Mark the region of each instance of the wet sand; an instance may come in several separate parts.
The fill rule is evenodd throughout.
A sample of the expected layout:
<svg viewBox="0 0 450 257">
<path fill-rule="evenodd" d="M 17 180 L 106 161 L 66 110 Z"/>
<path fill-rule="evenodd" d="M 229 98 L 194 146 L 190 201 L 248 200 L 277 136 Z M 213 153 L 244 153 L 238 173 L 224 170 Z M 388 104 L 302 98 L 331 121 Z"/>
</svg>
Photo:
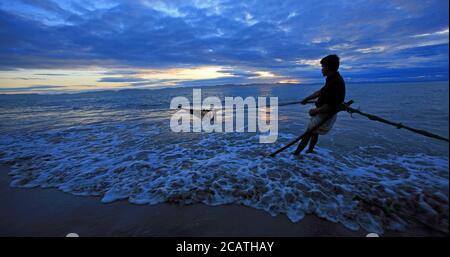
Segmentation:
<svg viewBox="0 0 450 257">
<path fill-rule="evenodd" d="M 312 215 L 308 215 L 298 223 L 293 223 L 284 215 L 273 217 L 264 211 L 237 205 L 210 206 L 199 204 L 184 206 L 173 204 L 143 205 L 134 205 L 124 200 L 106 204 L 100 202 L 100 197 L 75 196 L 56 189 L 49 189 L 35 188 L 31 189 L 15 188 L 9 186 L 10 178 L 7 174 L 10 170 L 8 166 L 0 166 L 0 236 L 64 236 L 69 233 L 76 233 L 82 236 L 245 236 L 295 236 L 351 236 L 362 237 L 369 233 L 363 230 L 353 231 L 346 228 L 342 225 L 330 222 Z M 405 232 L 387 232 L 382 236 L 446 236 L 441 233 L 418 227 Z"/>
</svg>

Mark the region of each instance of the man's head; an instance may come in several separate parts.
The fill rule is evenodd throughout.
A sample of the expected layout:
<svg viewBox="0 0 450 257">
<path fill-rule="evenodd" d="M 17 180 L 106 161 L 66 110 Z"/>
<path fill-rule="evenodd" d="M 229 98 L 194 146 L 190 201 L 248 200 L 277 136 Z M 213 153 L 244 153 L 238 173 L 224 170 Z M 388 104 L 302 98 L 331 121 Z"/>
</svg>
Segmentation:
<svg viewBox="0 0 450 257">
<path fill-rule="evenodd" d="M 324 57 L 320 62 L 322 66 L 322 72 L 323 76 L 328 76 L 329 74 L 337 72 L 339 68 L 340 60 L 338 56 L 336 55 L 329 55 L 325 57 Z"/>
</svg>

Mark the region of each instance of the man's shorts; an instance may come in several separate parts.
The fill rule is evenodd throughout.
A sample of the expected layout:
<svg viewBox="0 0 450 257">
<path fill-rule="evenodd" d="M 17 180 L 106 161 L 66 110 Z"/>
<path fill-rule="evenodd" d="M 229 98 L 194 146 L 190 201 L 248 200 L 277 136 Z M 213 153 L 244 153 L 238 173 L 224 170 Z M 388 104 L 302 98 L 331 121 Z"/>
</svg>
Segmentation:
<svg viewBox="0 0 450 257">
<path fill-rule="evenodd" d="M 326 134 L 330 131 L 336 121 L 337 115 L 336 113 L 334 116 L 324 123 L 324 124 L 314 131 L 315 134 L 325 135 Z M 310 121 L 308 125 L 308 130 L 312 129 L 314 127 L 320 123 L 323 119 L 327 118 L 329 114 L 325 114 L 321 113 L 313 116 L 311 116 Z"/>
</svg>

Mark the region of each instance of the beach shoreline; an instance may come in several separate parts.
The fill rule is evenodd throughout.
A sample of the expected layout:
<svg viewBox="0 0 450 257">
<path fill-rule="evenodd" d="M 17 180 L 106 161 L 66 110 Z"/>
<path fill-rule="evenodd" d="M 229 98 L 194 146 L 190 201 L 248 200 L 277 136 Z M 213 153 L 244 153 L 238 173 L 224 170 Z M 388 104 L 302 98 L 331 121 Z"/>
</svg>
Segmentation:
<svg viewBox="0 0 450 257">
<path fill-rule="evenodd" d="M 144 236 L 157 237 L 190 236 L 208 237 L 215 236 L 234 237 L 238 236 L 247 237 L 265 236 L 284 237 L 330 236 L 363 237 L 370 232 L 362 230 L 353 231 L 340 224 L 334 223 L 317 217 L 313 215 L 307 215 L 299 222 L 293 223 L 284 215 L 272 216 L 264 211 L 240 205 L 231 205 L 209 206 L 203 204 L 185 205 L 179 205 L 166 203 L 154 205 L 138 205 L 132 204 L 125 200 L 105 204 L 100 202 L 100 197 L 84 196 L 77 196 L 52 188 L 37 188 L 27 189 L 10 187 L 9 166 L 0 165 L 0 202 L 1 206 L 0 219 L 0 236 L 48 236 L 61 237 L 71 233 L 76 233 L 81 236 Z M 405 232 L 387 232 L 381 236 L 446 236 L 436 231 L 431 231 L 424 228 L 412 228 Z"/>
</svg>

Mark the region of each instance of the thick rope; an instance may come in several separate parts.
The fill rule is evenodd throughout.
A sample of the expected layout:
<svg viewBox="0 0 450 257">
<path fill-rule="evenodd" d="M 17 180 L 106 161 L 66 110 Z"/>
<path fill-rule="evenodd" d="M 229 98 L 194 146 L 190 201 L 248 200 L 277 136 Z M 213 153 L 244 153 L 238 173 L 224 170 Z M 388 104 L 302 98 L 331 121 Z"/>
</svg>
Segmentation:
<svg viewBox="0 0 450 257">
<path fill-rule="evenodd" d="M 427 131 L 410 127 L 406 126 L 401 123 L 393 122 L 380 117 L 362 112 L 359 110 L 349 107 L 348 107 L 344 110 L 351 114 L 356 113 L 366 117 L 372 120 L 387 124 L 395 127 L 398 129 L 405 129 L 421 135 L 432 138 L 444 141 L 449 142 L 449 139 L 432 133 Z"/>
</svg>

